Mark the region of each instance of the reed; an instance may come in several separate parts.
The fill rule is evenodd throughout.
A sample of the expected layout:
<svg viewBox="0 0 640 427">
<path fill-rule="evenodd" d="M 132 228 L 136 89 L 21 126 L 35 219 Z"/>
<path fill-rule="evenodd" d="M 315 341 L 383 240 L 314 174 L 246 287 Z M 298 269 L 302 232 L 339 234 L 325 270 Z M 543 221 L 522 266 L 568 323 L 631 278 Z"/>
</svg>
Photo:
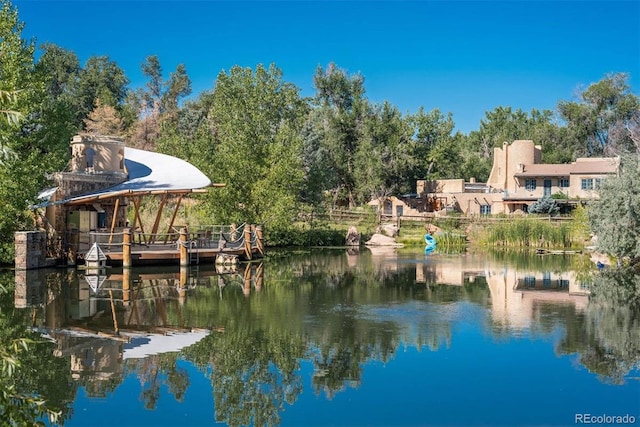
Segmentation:
<svg viewBox="0 0 640 427">
<path fill-rule="evenodd" d="M 553 248 L 570 248 L 575 246 L 582 241 L 581 237 L 575 236 L 571 226 L 565 223 L 558 224 L 545 221 L 535 217 L 524 217 L 522 218 L 515 218 L 511 221 L 507 221 L 484 228 L 478 231 L 475 239 L 480 245 L 491 246 L 520 247 Z"/>
</svg>

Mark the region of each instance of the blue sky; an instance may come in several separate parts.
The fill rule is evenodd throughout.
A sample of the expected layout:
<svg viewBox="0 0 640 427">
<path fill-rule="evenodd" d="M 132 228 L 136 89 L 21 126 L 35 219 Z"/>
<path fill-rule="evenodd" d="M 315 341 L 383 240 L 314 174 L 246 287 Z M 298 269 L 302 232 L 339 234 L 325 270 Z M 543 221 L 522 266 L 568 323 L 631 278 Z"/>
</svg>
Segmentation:
<svg viewBox="0 0 640 427">
<path fill-rule="evenodd" d="M 297 85 L 305 97 L 314 95 L 313 76 L 317 67 L 333 62 L 350 73 L 361 73 L 365 78 L 366 95 L 371 102 L 389 101 L 403 113 L 414 113 L 420 106 L 452 113 L 457 129 L 465 133 L 478 128 L 485 113 L 501 105 L 528 111 L 534 108 L 554 110 L 558 101 L 574 99 L 579 90 L 612 72 L 629 72 L 632 91 L 638 95 L 640 86 L 640 1 L 634 1 L 412 1 L 179 1 L 79 1 L 13 0 L 25 25 L 23 35 L 40 43 L 49 42 L 75 52 L 83 64 L 91 55 L 107 55 L 125 71 L 133 88 L 144 85 L 139 65 L 150 55 L 158 55 L 166 75 L 181 63 L 185 64 L 195 94 L 213 88 L 217 74 L 236 65 L 253 68 L 258 64 L 275 64 L 283 71 L 284 79 Z"/>
</svg>

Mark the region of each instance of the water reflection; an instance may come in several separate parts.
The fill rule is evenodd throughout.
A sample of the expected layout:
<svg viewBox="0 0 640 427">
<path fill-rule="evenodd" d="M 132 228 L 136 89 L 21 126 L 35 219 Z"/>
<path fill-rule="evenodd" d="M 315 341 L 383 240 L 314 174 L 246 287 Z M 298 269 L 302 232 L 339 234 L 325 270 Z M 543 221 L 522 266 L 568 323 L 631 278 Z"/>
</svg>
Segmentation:
<svg viewBox="0 0 640 427">
<path fill-rule="evenodd" d="M 403 347 L 436 351 L 461 345 L 465 337 L 456 333 L 464 325 L 471 325 L 491 337 L 533 337 L 563 330 L 555 346 L 556 355 L 577 354 L 579 363 L 606 383 L 626 384 L 637 369 L 640 358 L 639 281 L 632 273 L 599 275 L 589 290 L 584 284 L 584 263 L 574 255 L 566 257 L 515 257 L 483 254 L 447 255 L 381 249 L 274 254 L 263 263 L 246 264 L 231 272 L 201 268 L 82 271 L 68 270 L 15 272 L 14 319 L 52 339 L 50 354 L 43 363 L 67 360 L 68 370 L 58 368 L 50 382 L 73 384 L 58 405 L 66 407 L 66 422 L 73 424 L 72 404 L 79 386 L 90 396 L 108 397 L 131 374 L 141 383 L 140 399 L 146 409 L 162 410 L 158 400 L 165 393 L 181 403 L 194 379 L 179 361 L 186 361 L 210 380 L 216 421 L 234 425 L 276 425 L 283 422 L 282 412 L 301 398 L 307 380 L 314 394 L 330 400 L 340 393 L 365 387 L 364 370 L 371 362 L 391 363 Z M 304 376 L 304 364 L 310 364 L 309 378 Z M 405 423 L 418 424 L 416 418 Z"/>
</svg>

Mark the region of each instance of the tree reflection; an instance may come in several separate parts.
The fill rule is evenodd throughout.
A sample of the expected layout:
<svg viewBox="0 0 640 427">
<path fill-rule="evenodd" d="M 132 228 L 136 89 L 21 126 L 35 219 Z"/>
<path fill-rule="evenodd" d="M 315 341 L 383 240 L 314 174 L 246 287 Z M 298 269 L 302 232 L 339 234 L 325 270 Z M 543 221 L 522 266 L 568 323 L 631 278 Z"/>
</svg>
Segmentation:
<svg viewBox="0 0 640 427">
<path fill-rule="evenodd" d="M 239 328 L 208 336 L 184 351 L 185 356 L 203 369 L 212 366 L 211 379 L 217 422 L 224 422 L 232 426 L 247 425 L 272 426 L 280 423 L 280 413 L 284 408 L 284 403 L 293 404 L 302 390 L 302 380 L 298 374 L 299 360 L 305 355 L 305 345 L 299 336 L 261 329 Z"/>
<path fill-rule="evenodd" d="M 473 321 L 486 322 L 487 329 L 496 328 L 489 311 L 496 309 L 488 273 L 469 259 L 468 272 L 449 259 L 436 266 L 424 260 L 383 259 L 375 262 L 367 252 L 346 256 L 343 252 L 292 254 L 264 262 L 264 283 L 248 292 L 242 276 L 206 276 L 178 303 L 174 296 L 175 285 L 170 278 L 151 286 L 132 287 L 131 300 L 116 309 L 120 323 L 129 327 L 196 328 L 213 332 L 182 351 L 122 361 L 122 341 L 116 337 L 79 341 L 57 336 L 70 359 L 53 357 L 51 346 L 45 346 L 27 363 L 52 365 L 52 369 L 28 371 L 20 386 L 38 391 L 56 407 L 69 409 L 78 387 L 83 385 L 90 396 L 103 396 L 116 389 L 126 376 L 136 375 L 141 385 L 140 399 L 149 411 L 158 407 L 162 393 L 169 393 L 180 403 L 192 382 L 186 369 L 179 367 L 182 359 L 195 365 L 211 382 L 216 421 L 232 425 L 278 425 L 286 405 L 294 404 L 304 390 L 300 362 L 307 359 L 314 369 L 310 380 L 313 391 L 330 399 L 349 387 L 359 387 L 368 363 L 392 361 L 401 345 L 436 351 L 442 346 L 452 346 L 452 330 L 466 313 L 480 313 Z M 606 381 L 618 383 L 640 362 L 640 280 L 631 270 L 603 272 L 594 279 L 590 305 L 575 306 L 569 299 L 546 301 L 541 295 L 568 293 L 566 287 L 549 293 L 544 289 L 521 290 L 530 292 L 526 313 L 518 304 L 506 308 L 527 319 L 521 324 L 547 335 L 559 327 L 567 332 L 556 348 L 558 354 L 577 354 L 581 363 Z M 29 310 L 10 312 L 11 301 L 3 296 L 0 318 L 0 333 L 10 337 L 24 332 L 29 322 Z M 508 270 L 508 259 L 501 259 L 492 275 Z M 113 320 L 107 313 L 81 322 Z M 494 333 L 513 334 L 514 323 L 508 325 Z M 505 295 L 511 297 L 516 290 L 504 280 Z M 537 257 L 535 267 L 547 271 L 545 261 Z M 518 266 L 527 264 L 525 259 L 517 259 Z"/>
<path fill-rule="evenodd" d="M 592 288 L 592 298 L 587 315 L 587 326 L 600 344 L 582 356 L 583 363 L 592 371 L 604 376 L 615 383 L 622 383 L 625 375 L 631 370 L 640 366 L 640 276 L 633 268 L 622 268 L 603 271 L 595 277 Z"/>
<path fill-rule="evenodd" d="M 72 379 L 68 360 L 54 356 L 54 344 L 43 339 L 40 335 L 29 328 L 31 312 L 24 310 L 19 310 L 14 307 L 14 288 L 13 275 L 0 275 L 0 346 L 7 349 L 15 339 L 25 338 L 32 341 L 27 350 L 19 352 L 15 355 L 19 364 L 10 378 L 1 378 L 0 386 L 6 385 L 5 381 L 10 380 L 15 393 L 42 398 L 45 402 L 45 408 L 60 413 L 58 421 L 63 422 L 71 417 L 72 413 L 71 405 L 75 398 L 77 391 L 77 386 Z M 26 405 L 20 405 L 19 408 L 11 408 L 14 415 L 16 410 L 22 411 L 21 420 L 26 420 L 40 412 Z M 8 414 L 0 407 L 0 423 L 11 425 L 12 420 L 4 417 Z M 2 393 L 4 388 L 0 387 Z"/>
</svg>

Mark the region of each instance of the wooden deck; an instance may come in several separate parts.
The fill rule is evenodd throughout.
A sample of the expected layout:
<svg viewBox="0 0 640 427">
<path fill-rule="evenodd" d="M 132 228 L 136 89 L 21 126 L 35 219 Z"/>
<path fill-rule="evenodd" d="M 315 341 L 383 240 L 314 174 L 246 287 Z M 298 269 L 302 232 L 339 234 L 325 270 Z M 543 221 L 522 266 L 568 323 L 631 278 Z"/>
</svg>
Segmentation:
<svg viewBox="0 0 640 427">
<path fill-rule="evenodd" d="M 106 256 L 108 265 L 121 265 L 127 255 L 124 249 L 127 243 L 130 247 L 130 260 L 132 264 L 174 264 L 183 263 L 183 256 L 189 264 L 195 264 L 220 262 L 221 255 L 242 260 L 249 260 L 264 256 L 264 246 L 261 229 L 253 226 L 246 226 L 244 230 L 231 232 L 217 231 L 218 232 L 204 231 L 175 233 L 162 235 L 154 235 L 124 231 L 116 233 L 90 233 L 77 239 L 78 241 L 75 258 L 77 263 L 81 264 L 86 262 L 93 244 L 97 244 L 101 252 Z"/>
</svg>

